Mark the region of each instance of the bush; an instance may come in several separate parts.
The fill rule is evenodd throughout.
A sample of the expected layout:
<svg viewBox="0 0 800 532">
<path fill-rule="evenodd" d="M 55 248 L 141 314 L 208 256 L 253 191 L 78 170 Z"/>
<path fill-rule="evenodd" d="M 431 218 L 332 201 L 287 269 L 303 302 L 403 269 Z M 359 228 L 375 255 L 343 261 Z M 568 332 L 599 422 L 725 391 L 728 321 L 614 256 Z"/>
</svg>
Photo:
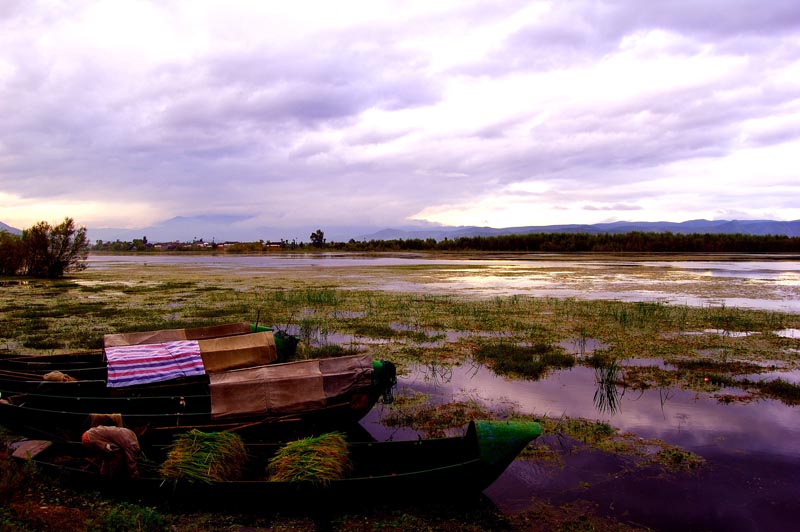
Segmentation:
<svg viewBox="0 0 800 532">
<path fill-rule="evenodd" d="M 23 244 L 20 237 L 5 231 L 0 231 L 0 275 L 18 275 L 22 269 L 25 262 L 25 257 Z"/>
<path fill-rule="evenodd" d="M 47 222 L 39 222 L 32 227 L 23 231 L 21 239 L 24 259 L 24 273 L 30 276 L 48 278 L 59 278 L 69 271 L 78 271 L 86 268 L 85 260 L 88 254 L 88 241 L 85 227 L 76 228 L 74 222 L 71 218 L 65 218 L 64 222 L 52 228 Z"/>
</svg>

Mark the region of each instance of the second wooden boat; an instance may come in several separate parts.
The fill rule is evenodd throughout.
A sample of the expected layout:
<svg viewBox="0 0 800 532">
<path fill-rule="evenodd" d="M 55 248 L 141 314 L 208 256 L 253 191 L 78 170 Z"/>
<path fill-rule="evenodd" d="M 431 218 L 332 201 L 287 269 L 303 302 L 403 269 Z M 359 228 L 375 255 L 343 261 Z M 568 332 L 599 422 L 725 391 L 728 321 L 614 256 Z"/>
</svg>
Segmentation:
<svg viewBox="0 0 800 532">
<path fill-rule="evenodd" d="M 542 433 L 539 423 L 516 421 L 472 421 L 463 436 L 426 440 L 352 443 L 348 445 L 353 471 L 344 478 L 322 482 L 271 481 L 267 474 L 267 462 L 280 447 L 272 444 L 247 446 L 248 461 L 241 479 L 228 481 L 199 482 L 169 481 L 159 477 L 156 469 L 141 469 L 141 477 L 111 480 L 102 476 L 90 450 L 55 444 L 32 458 L 43 469 L 67 475 L 82 487 L 113 492 L 136 500 L 202 508 L 264 512 L 300 508 L 310 512 L 324 508 L 360 507 L 369 502 L 389 504 L 399 501 L 436 501 L 478 494 L 496 480 L 526 446 Z"/>
</svg>

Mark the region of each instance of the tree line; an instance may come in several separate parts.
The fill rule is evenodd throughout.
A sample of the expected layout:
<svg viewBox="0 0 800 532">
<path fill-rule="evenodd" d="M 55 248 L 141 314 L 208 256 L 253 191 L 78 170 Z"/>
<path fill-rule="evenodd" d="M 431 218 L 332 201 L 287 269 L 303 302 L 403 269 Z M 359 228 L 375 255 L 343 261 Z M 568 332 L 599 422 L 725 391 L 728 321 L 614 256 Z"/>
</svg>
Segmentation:
<svg viewBox="0 0 800 532">
<path fill-rule="evenodd" d="M 548 252 L 559 253 L 582 252 L 627 253 L 800 253 L 800 238 L 781 235 L 717 234 L 691 234 L 632 232 L 615 234 L 565 233 L 539 233 L 433 239 L 408 239 L 330 242 L 325 239 L 321 229 L 311 234 L 311 245 L 286 241 L 277 242 L 231 243 L 224 246 L 213 245 L 209 251 L 232 253 L 258 253 L 306 249 L 361 252 L 435 251 L 444 252 Z M 20 275 L 48 278 L 60 278 L 67 272 L 85 269 L 85 262 L 90 248 L 85 227 L 76 227 L 72 218 L 66 218 L 60 225 L 52 226 L 46 222 L 40 222 L 16 235 L 0 230 L 0 275 Z M 131 242 L 97 243 L 95 249 L 113 252 L 155 250 L 145 237 Z M 197 241 L 185 247 L 172 248 L 167 251 L 201 251 Z"/>
<path fill-rule="evenodd" d="M 88 255 L 89 245 L 85 227 L 76 227 L 72 218 L 66 218 L 63 222 L 55 226 L 43 221 L 25 230 L 19 235 L 0 230 L 0 274 L 9 276 L 20 275 L 45 278 L 59 278 L 69 271 L 78 271 L 86 268 L 85 261 Z"/>
<path fill-rule="evenodd" d="M 316 250 L 367 252 L 436 251 L 445 252 L 534 252 L 677 253 L 787 253 L 800 252 L 800 238 L 781 235 L 720 234 L 700 233 L 685 234 L 645 232 L 611 233 L 539 233 L 435 239 L 351 240 L 345 242 L 327 241 L 322 230 L 318 230 L 310 235 L 311 243 L 282 241 L 276 242 L 242 242 L 202 247 L 196 243 L 171 246 L 167 251 L 199 251 L 206 250 L 229 253 L 263 253 L 273 251 L 289 251 Z M 98 243 L 92 249 L 103 251 L 143 251 L 141 239 L 132 242 Z M 148 250 L 157 251 L 150 246 Z"/>
<path fill-rule="evenodd" d="M 426 239 L 351 241 L 344 243 L 331 243 L 324 246 L 331 249 L 355 251 L 465 251 L 488 252 L 601 252 L 611 253 L 626 252 L 649 253 L 653 252 L 674 253 L 733 253 L 737 252 L 762 253 L 800 252 L 800 238 L 781 235 L 719 234 L 681 234 L 669 233 L 630 232 L 617 234 L 563 233 L 539 233 L 490 236 L 463 237 L 442 240 Z"/>
</svg>

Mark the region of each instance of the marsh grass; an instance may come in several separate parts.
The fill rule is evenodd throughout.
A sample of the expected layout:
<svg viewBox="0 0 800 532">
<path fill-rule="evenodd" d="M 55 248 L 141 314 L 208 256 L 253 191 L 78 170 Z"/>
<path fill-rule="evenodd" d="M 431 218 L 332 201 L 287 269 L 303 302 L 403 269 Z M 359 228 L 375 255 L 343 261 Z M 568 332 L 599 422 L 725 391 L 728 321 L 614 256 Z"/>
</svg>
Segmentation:
<svg viewBox="0 0 800 532">
<path fill-rule="evenodd" d="M 616 380 L 617 384 L 634 389 L 642 390 L 654 387 L 662 388 L 675 387 L 711 393 L 726 388 L 739 388 L 748 392 L 748 395 L 736 396 L 725 395 L 720 397 L 723 402 L 748 401 L 760 397 L 776 399 L 790 405 L 800 404 L 800 386 L 778 379 L 767 381 L 758 381 L 747 378 L 736 378 L 742 375 L 749 375 L 775 371 L 779 368 L 772 364 L 756 364 L 752 362 L 732 360 L 715 360 L 706 358 L 694 359 L 681 358 L 666 360 L 666 365 L 675 367 L 672 369 L 655 366 L 629 366 L 623 368 L 621 377 Z"/>
<path fill-rule="evenodd" d="M 405 293 L 376 289 L 355 289 L 347 284 L 359 271 L 351 269 L 338 278 L 336 268 L 289 271 L 281 269 L 265 275 L 244 275 L 184 266 L 151 264 L 81 272 L 73 278 L 57 282 L 39 281 L 3 286 L 0 292 L 1 343 L 28 354 L 99 348 L 103 333 L 200 326 L 236 321 L 248 321 L 294 329 L 310 349 L 327 345 L 329 335 L 354 335 L 352 349 L 366 349 L 399 365 L 440 360 L 454 364 L 474 356 L 500 373 L 518 378 L 539 378 L 551 368 L 569 368 L 576 358 L 558 351 L 557 344 L 565 339 L 592 338 L 608 346 L 596 355 L 608 361 L 629 359 L 708 360 L 721 364 L 734 360 L 758 362 L 766 360 L 796 364 L 796 341 L 771 334 L 781 328 L 800 328 L 800 315 L 722 307 L 691 307 L 658 303 L 637 303 L 519 296 L 463 297 L 453 294 Z M 679 373 L 625 368 L 621 380 L 647 386 L 678 385 L 696 388 L 696 379 L 683 378 L 682 374 L 731 375 L 726 369 L 700 366 L 691 367 L 685 362 Z M 417 266 L 379 270 L 389 278 L 416 280 L 451 272 L 451 268 Z M 386 340 L 378 345 L 357 345 L 360 337 Z M 465 334 L 456 341 L 446 341 L 445 330 Z M 374 277 L 378 269 L 364 270 Z M 750 332 L 747 336 L 725 333 Z M 718 353 L 712 358 L 701 353 Z"/>
<path fill-rule="evenodd" d="M 563 349 L 553 345 L 541 342 L 528 346 L 512 343 L 504 340 L 489 342 L 483 341 L 473 354 L 474 358 L 492 368 L 495 373 L 515 378 L 524 378 L 536 380 L 542 378 L 549 369 L 556 368 L 568 368 L 575 365 L 575 358 L 565 353 Z"/>
<path fill-rule="evenodd" d="M 665 360 L 666 363 L 676 367 L 680 371 L 700 373 L 725 373 L 733 375 L 739 375 L 759 373 L 776 370 L 775 366 L 766 366 L 744 361 L 725 361 L 703 358 L 699 359 L 673 359 Z"/>
<path fill-rule="evenodd" d="M 757 389 L 764 395 L 770 398 L 777 399 L 788 405 L 800 405 L 800 385 L 794 384 L 781 379 L 759 382 L 750 384 Z"/>
<path fill-rule="evenodd" d="M 398 331 L 397 331 L 388 325 L 369 323 L 356 323 L 352 328 L 354 335 L 363 336 L 374 338 L 392 338 L 399 335 Z"/>
<path fill-rule="evenodd" d="M 644 390 L 655 387 L 658 388 L 666 388 L 680 384 L 675 372 L 656 366 L 628 366 L 623 368 L 621 379 L 617 382 L 621 385 L 636 390 Z"/>
<path fill-rule="evenodd" d="M 599 364 L 595 366 L 595 377 L 597 388 L 594 395 L 593 400 L 595 406 L 599 412 L 612 414 L 616 413 L 619 407 L 620 397 L 620 393 L 617 384 L 620 376 L 621 370 L 616 360 L 611 360 L 604 364 Z"/>
<path fill-rule="evenodd" d="M 544 434 L 549 436 L 538 442 L 529 456 L 559 462 L 561 453 L 566 452 L 573 453 L 585 449 L 620 455 L 633 459 L 633 467 L 638 468 L 657 465 L 670 472 L 685 472 L 694 471 L 705 465 L 705 460 L 695 453 L 666 443 L 657 439 L 643 439 L 631 433 L 622 433 L 607 423 L 579 418 L 559 418 L 545 417 L 537 420 L 543 425 Z M 576 449 L 566 442 L 579 442 L 583 447 Z M 542 446 L 546 449 L 535 449 Z"/>
<path fill-rule="evenodd" d="M 320 306 L 336 306 L 339 300 L 338 295 L 338 291 L 332 288 L 304 288 L 306 289 L 288 290 L 271 290 L 264 295 L 264 303 L 281 305 L 295 307 Z"/>
<path fill-rule="evenodd" d="M 662 465 L 670 471 L 684 472 L 695 471 L 702 467 L 706 464 L 705 459 L 695 453 L 672 446 L 665 446 L 654 455 L 653 461 Z"/>
<path fill-rule="evenodd" d="M 49 351 L 60 349 L 65 347 L 64 342 L 53 336 L 49 335 L 40 335 L 29 335 L 22 343 L 23 347 L 36 350 Z"/>
<path fill-rule="evenodd" d="M 306 348 L 302 351 L 303 358 L 311 359 L 316 358 L 330 358 L 357 354 L 361 352 L 361 350 L 354 346 L 344 346 L 336 344 L 327 344 L 325 345 Z"/>
<path fill-rule="evenodd" d="M 445 437 L 448 430 L 462 427 L 474 419 L 485 419 L 491 417 L 489 410 L 481 403 L 475 400 L 460 401 L 434 405 L 424 400 L 424 396 L 414 395 L 412 399 L 406 400 L 403 395 L 399 395 L 391 405 L 388 414 L 381 420 L 385 426 L 409 428 L 421 433 L 430 438 Z"/>
<path fill-rule="evenodd" d="M 596 444 L 617 434 L 617 432 L 610 424 L 599 421 L 593 421 L 581 418 L 559 417 L 561 418 L 544 418 L 540 421 L 542 425 L 545 434 L 559 434 L 568 436 L 583 443 Z"/>
</svg>

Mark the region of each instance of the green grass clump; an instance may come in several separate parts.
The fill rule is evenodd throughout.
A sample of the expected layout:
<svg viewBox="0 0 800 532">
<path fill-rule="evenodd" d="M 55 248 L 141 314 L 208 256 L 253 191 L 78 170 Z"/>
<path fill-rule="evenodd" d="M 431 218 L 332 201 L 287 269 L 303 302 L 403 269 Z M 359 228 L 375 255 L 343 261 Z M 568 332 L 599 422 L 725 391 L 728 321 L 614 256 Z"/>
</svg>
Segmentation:
<svg viewBox="0 0 800 532">
<path fill-rule="evenodd" d="M 592 421 L 581 418 L 570 418 L 565 417 L 557 419 L 545 418 L 541 421 L 544 429 L 547 433 L 556 433 L 569 436 L 577 440 L 590 444 L 596 444 L 602 441 L 616 436 L 617 432 L 612 426 L 607 423 L 599 421 Z"/>
<path fill-rule="evenodd" d="M 531 346 L 523 346 L 506 341 L 481 345 L 475 352 L 475 358 L 482 363 L 487 363 L 497 374 L 515 377 L 523 377 L 533 379 L 539 379 L 551 368 L 568 368 L 574 366 L 575 362 L 574 357 L 566 353 L 558 347 L 545 343 L 537 343 Z"/>
<path fill-rule="evenodd" d="M 177 436 L 168 453 L 167 458 L 160 468 L 161 477 L 168 480 L 210 483 L 216 481 L 228 481 L 238 479 L 241 475 L 242 468 L 246 460 L 246 450 L 240 436 L 234 433 L 225 432 L 207 433 L 196 430 L 192 430 L 187 433 Z"/>
<path fill-rule="evenodd" d="M 130 531 L 145 532 L 165 532 L 172 529 L 164 518 L 154 509 L 123 502 L 113 506 L 101 513 L 101 515 L 93 521 L 88 529 L 92 531 L 113 532 L 126 532 Z"/>
<path fill-rule="evenodd" d="M 705 460 L 695 453 L 676 447 L 666 447 L 655 454 L 654 461 L 661 464 L 671 471 L 689 471 L 698 469 L 705 464 Z"/>
<path fill-rule="evenodd" d="M 738 361 L 718 361 L 705 358 L 699 359 L 669 359 L 664 362 L 674 366 L 680 370 L 691 372 L 698 372 L 738 374 L 745 374 L 758 373 L 769 370 L 769 368 L 753 363 Z"/>
<path fill-rule="evenodd" d="M 431 438 L 446 437 L 448 429 L 464 426 L 472 420 L 491 417 L 490 413 L 485 406 L 475 400 L 471 400 L 434 405 L 429 404 L 426 396 L 414 396 L 402 395 L 396 398 L 387 415 L 383 418 L 382 423 L 387 426 L 409 428 L 422 433 Z"/>
<path fill-rule="evenodd" d="M 387 325 L 365 323 L 361 323 L 354 327 L 354 334 L 358 336 L 364 336 L 374 338 L 391 338 L 397 335 L 397 333 L 391 326 Z"/>
<path fill-rule="evenodd" d="M 42 350 L 48 350 L 57 349 L 63 347 L 63 343 L 59 338 L 40 335 L 34 335 L 29 337 L 23 342 L 23 346 L 27 348 Z"/>
<path fill-rule="evenodd" d="M 333 480 L 345 478 L 351 468 L 347 443 L 344 437 L 341 433 L 334 432 L 315 437 L 310 437 L 291 442 L 282 447 L 269 461 L 268 469 L 271 481 L 281 482 L 310 482 L 316 484 L 326 484 Z"/>
<path fill-rule="evenodd" d="M 319 358 L 332 358 L 357 354 L 361 351 L 355 347 L 336 345 L 338 344 L 329 344 L 305 349 L 303 352 L 304 357 L 308 359 Z"/>
<path fill-rule="evenodd" d="M 789 405 L 800 405 L 800 386 L 780 379 L 758 383 L 757 387 L 760 392 L 765 395 L 772 398 L 777 399 Z"/>
</svg>

